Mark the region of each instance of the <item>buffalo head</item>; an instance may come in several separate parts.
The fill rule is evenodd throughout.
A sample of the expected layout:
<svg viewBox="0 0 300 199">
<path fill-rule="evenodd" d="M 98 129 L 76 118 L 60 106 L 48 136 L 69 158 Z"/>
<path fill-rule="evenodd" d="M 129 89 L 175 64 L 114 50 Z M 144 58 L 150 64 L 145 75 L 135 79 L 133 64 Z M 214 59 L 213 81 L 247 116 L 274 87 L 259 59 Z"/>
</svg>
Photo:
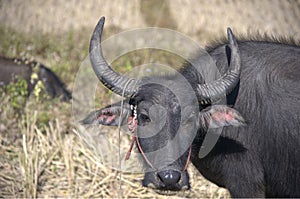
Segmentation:
<svg viewBox="0 0 300 199">
<path fill-rule="evenodd" d="M 186 190 L 190 188 L 189 177 L 186 169 L 192 152 L 193 154 L 192 144 L 196 136 L 210 127 L 219 127 L 232 125 L 237 126 L 243 124 L 243 119 L 235 109 L 220 105 L 211 106 L 211 102 L 218 99 L 232 91 L 239 81 L 240 69 L 241 62 L 237 43 L 230 29 L 227 30 L 228 36 L 230 53 L 228 56 L 228 69 L 226 73 L 218 79 L 210 83 L 206 83 L 200 82 L 201 76 L 197 71 L 192 69 L 192 66 L 187 66 L 182 70 L 180 75 L 161 77 L 146 77 L 140 80 L 128 78 L 119 74 L 112 69 L 106 61 L 103 56 L 101 45 L 101 37 L 105 18 L 101 18 L 96 27 L 93 33 L 90 44 L 90 60 L 95 73 L 100 81 L 109 89 L 117 94 L 127 98 L 123 102 L 119 102 L 91 113 L 81 122 L 84 124 L 101 124 L 110 126 L 127 125 L 133 134 L 133 143 L 136 143 L 139 151 L 142 155 L 146 172 L 142 184 L 144 186 L 162 190 L 170 190 L 175 191 L 182 190 Z"/>
</svg>

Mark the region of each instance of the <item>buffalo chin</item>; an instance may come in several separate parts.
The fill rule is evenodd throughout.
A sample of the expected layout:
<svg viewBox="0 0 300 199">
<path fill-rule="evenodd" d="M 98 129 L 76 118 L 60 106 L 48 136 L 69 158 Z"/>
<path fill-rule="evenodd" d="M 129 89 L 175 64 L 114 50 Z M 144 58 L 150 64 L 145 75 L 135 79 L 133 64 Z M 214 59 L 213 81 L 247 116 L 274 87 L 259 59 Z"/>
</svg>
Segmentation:
<svg viewBox="0 0 300 199">
<path fill-rule="evenodd" d="M 186 192 L 183 190 L 177 191 L 167 190 L 163 190 L 155 189 L 154 191 L 159 194 L 162 195 L 170 196 L 174 196 L 174 195 L 178 196 L 178 192 L 184 192 L 182 193 Z"/>
</svg>

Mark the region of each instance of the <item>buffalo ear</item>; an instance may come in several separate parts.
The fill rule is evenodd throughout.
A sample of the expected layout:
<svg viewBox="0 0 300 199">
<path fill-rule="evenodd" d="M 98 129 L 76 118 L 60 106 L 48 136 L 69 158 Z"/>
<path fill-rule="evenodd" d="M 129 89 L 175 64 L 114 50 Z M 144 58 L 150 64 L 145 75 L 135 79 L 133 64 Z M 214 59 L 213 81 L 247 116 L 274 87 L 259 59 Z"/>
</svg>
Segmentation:
<svg viewBox="0 0 300 199">
<path fill-rule="evenodd" d="M 210 128 L 218 128 L 228 126 L 242 126 L 246 125 L 246 123 L 244 119 L 240 113 L 236 110 L 227 106 L 223 105 L 214 105 L 205 109 L 200 112 L 200 123 L 203 127 Z"/>
<path fill-rule="evenodd" d="M 106 107 L 99 110 L 94 111 L 88 114 L 88 116 L 84 119 L 79 122 L 83 125 L 95 125 L 100 124 L 110 126 L 118 126 L 119 124 L 120 118 L 121 120 L 121 125 L 125 125 L 127 122 L 128 117 L 130 116 L 131 112 L 129 104 L 124 102 L 124 105 L 122 111 L 122 117 L 120 117 L 121 115 L 121 104 L 119 101 L 118 103 L 110 105 Z"/>
</svg>

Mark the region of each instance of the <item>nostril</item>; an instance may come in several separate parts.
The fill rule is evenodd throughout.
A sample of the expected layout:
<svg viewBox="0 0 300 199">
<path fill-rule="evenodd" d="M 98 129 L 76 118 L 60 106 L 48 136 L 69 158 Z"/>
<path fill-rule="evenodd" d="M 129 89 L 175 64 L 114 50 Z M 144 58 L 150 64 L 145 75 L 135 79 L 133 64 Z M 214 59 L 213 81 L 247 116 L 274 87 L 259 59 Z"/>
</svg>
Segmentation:
<svg viewBox="0 0 300 199">
<path fill-rule="evenodd" d="M 164 170 L 166 171 L 161 171 L 157 174 L 161 181 L 166 185 L 173 185 L 177 183 L 178 182 L 179 182 L 181 175 L 181 173 L 177 171 L 173 170 Z"/>
</svg>

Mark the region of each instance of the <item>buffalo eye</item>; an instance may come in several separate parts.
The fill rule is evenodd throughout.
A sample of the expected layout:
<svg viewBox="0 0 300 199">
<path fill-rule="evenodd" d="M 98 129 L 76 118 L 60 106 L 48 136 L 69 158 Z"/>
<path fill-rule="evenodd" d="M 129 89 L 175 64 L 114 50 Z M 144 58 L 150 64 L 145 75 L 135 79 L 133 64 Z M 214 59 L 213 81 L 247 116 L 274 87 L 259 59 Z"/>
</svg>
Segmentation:
<svg viewBox="0 0 300 199">
<path fill-rule="evenodd" d="M 151 121 L 148 115 L 144 113 L 140 113 L 138 116 L 139 120 L 140 121 L 142 126 L 146 125 L 151 122 Z"/>
</svg>

